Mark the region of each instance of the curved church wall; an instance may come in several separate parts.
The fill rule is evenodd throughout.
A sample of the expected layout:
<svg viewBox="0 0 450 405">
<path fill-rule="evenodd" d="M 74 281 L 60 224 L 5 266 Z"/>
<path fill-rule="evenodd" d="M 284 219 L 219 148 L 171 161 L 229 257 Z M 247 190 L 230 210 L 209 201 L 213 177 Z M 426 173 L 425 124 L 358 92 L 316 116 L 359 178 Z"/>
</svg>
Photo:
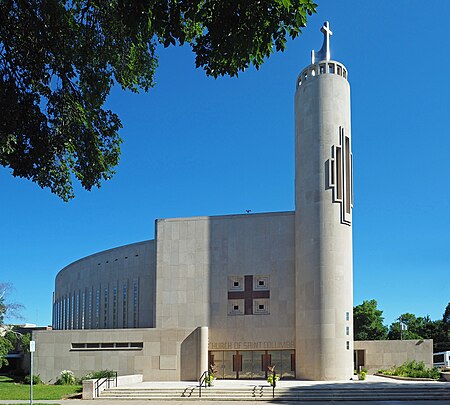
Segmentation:
<svg viewBox="0 0 450 405">
<path fill-rule="evenodd" d="M 150 240 L 131 244 L 111 249 L 88 256 L 66 266 L 56 275 L 53 309 L 53 329 L 94 329 L 137 328 L 154 327 L 155 307 L 155 240 Z"/>
</svg>

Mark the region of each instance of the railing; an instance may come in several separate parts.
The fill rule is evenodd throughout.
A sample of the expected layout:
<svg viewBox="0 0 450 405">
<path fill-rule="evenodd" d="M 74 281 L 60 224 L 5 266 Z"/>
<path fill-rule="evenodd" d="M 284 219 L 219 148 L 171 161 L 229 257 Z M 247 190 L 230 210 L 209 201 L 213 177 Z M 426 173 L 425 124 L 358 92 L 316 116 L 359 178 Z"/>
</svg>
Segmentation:
<svg viewBox="0 0 450 405">
<path fill-rule="evenodd" d="M 106 385 L 105 389 L 106 388 L 110 388 L 111 386 L 111 382 L 113 382 L 116 384 L 113 386 L 117 387 L 117 371 L 114 371 L 114 376 L 112 377 L 102 377 L 97 379 L 94 384 L 95 397 L 99 397 L 100 389 L 105 383 Z M 101 382 L 99 381 L 104 380 Z"/>
<path fill-rule="evenodd" d="M 209 374 L 210 374 L 208 370 L 203 372 L 198 381 L 199 383 L 199 398 L 201 397 L 201 393 L 202 385 L 204 384 L 205 389 L 207 386 L 207 381 L 209 378 Z"/>
</svg>

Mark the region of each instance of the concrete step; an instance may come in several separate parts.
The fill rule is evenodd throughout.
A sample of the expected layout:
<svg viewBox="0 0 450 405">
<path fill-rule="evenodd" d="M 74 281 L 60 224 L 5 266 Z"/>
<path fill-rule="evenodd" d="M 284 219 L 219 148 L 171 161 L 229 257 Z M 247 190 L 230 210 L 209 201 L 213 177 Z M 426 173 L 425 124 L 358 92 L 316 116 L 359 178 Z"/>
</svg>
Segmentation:
<svg viewBox="0 0 450 405">
<path fill-rule="evenodd" d="M 359 384 L 354 387 L 348 388 L 293 387 L 289 388 L 276 388 L 275 393 L 275 399 L 295 401 L 328 401 L 332 400 L 339 401 L 384 400 L 439 400 L 450 398 L 450 385 L 443 384 L 429 387 L 415 387 L 411 385 L 404 385 L 396 387 L 372 387 L 366 384 Z M 192 386 L 183 389 L 174 388 L 111 388 L 101 392 L 100 399 L 125 399 L 129 400 L 136 399 L 173 400 L 180 399 L 187 400 L 192 399 L 199 400 L 199 387 Z M 237 400 L 241 401 L 268 400 L 272 399 L 272 388 L 268 386 L 256 386 L 252 388 L 222 388 L 208 387 L 201 390 L 202 399 L 209 400 Z"/>
</svg>

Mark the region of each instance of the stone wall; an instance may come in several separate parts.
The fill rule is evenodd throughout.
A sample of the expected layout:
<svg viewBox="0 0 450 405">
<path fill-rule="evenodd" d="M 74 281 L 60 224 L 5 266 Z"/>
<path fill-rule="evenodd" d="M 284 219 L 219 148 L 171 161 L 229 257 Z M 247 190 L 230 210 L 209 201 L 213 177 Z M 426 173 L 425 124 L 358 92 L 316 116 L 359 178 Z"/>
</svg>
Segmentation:
<svg viewBox="0 0 450 405">
<path fill-rule="evenodd" d="M 289 212 L 166 219 L 157 220 L 156 227 L 157 259 L 156 328 L 166 328 L 208 326 L 211 347 L 231 344 L 234 349 L 243 349 L 244 345 L 255 344 L 248 348 L 292 348 L 295 337 L 295 279 L 294 212 Z M 245 294 L 260 298 L 243 300 Z M 229 292 L 234 293 L 235 299 L 230 298 Z"/>
<path fill-rule="evenodd" d="M 210 217 L 210 272 L 211 276 L 210 287 L 210 348 L 232 345 L 232 349 L 257 349 L 293 348 L 295 337 L 295 257 L 294 234 L 294 212 L 277 212 L 271 213 Z M 244 301 L 243 296 L 248 296 Z"/>
<path fill-rule="evenodd" d="M 62 370 L 72 370 L 77 377 L 84 376 L 90 372 L 107 369 L 117 371 L 119 375 L 142 374 L 145 381 L 157 381 L 198 380 L 200 367 L 199 361 L 200 357 L 200 334 L 197 329 L 129 329 L 127 330 L 41 331 L 33 332 L 33 337 L 36 342 L 36 351 L 34 355 L 34 365 L 35 373 L 40 375 L 44 382 L 54 383 Z"/>
<path fill-rule="evenodd" d="M 155 242 L 151 240 L 118 247 L 94 254 L 73 262 L 64 268 L 57 274 L 55 284 L 55 302 L 53 306 L 53 323 L 54 329 L 64 329 L 141 328 L 154 327 L 155 309 L 154 305 L 155 297 Z"/>
<path fill-rule="evenodd" d="M 370 374 L 376 373 L 380 369 L 385 369 L 394 366 L 398 366 L 409 360 L 423 361 L 427 367 L 432 367 L 433 363 L 433 340 L 429 339 L 425 340 L 386 340 L 364 341 L 354 341 L 354 350 L 364 350 L 364 366 Z"/>
</svg>

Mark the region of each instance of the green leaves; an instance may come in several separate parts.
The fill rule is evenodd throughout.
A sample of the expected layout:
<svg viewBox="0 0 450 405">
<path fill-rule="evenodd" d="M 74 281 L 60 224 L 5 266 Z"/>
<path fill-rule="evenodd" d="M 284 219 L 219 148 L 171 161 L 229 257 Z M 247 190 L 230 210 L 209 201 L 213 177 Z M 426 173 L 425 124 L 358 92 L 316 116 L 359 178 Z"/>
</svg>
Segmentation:
<svg viewBox="0 0 450 405">
<path fill-rule="evenodd" d="M 389 333 L 387 328 L 383 323 L 382 311 L 377 308 L 377 301 L 373 300 L 365 301 L 361 304 L 354 307 L 354 340 L 378 340 L 382 339 L 399 340 L 401 336 L 403 340 L 412 339 L 433 339 L 434 346 L 440 350 L 450 350 L 450 335 L 448 326 L 445 322 L 445 315 L 450 309 L 450 303 L 446 308 L 443 318 L 432 322 L 429 316 L 421 317 L 417 317 L 413 314 L 409 313 L 405 313 L 400 316 L 397 321 L 392 323 L 389 327 Z M 400 319 L 403 324 L 407 326 L 406 330 L 400 331 Z"/>
<path fill-rule="evenodd" d="M 193 50 L 196 54 L 196 65 L 203 68 L 207 75 L 215 77 L 227 74 L 233 76 L 253 65 L 258 69 L 273 52 L 284 50 L 287 37 L 295 38 L 306 23 L 306 14 L 315 12 L 316 6 L 313 2 L 305 0 L 279 1 L 257 1 L 253 0 L 237 1 L 229 0 L 227 1 L 205 1 L 199 12 L 205 29 L 204 34 L 194 39 L 192 46 Z"/>
<path fill-rule="evenodd" d="M 13 349 L 13 346 L 9 340 L 5 338 L 0 336 L 0 368 L 4 365 L 8 365 L 8 361 L 7 361 L 6 357 L 9 351 Z"/>
<path fill-rule="evenodd" d="M 137 92 L 142 89 L 147 92 L 154 84 L 154 75 L 159 62 L 156 53 L 157 45 L 169 46 L 189 43 L 196 56 L 195 63 L 209 75 L 215 77 L 226 75 L 235 76 L 252 65 L 258 69 L 273 52 L 285 50 L 287 37 L 295 38 L 306 24 L 306 16 L 314 13 L 317 5 L 310 0 L 98 0 L 5 0 L 0 3 L 0 164 L 10 169 L 12 175 L 30 179 L 42 187 L 47 187 L 66 202 L 74 197 L 72 181 L 75 177 L 86 190 L 100 186 L 102 180 L 111 178 L 119 161 L 121 140 L 118 134 L 121 124 L 119 117 L 103 107 L 113 85 L 117 82 L 122 88 Z"/>
<path fill-rule="evenodd" d="M 19 311 L 24 307 L 19 304 L 7 301 L 7 297 L 13 288 L 11 284 L 0 282 L 0 368 L 4 365 L 8 364 L 6 357 L 9 351 L 10 351 L 17 345 L 22 346 L 24 344 L 29 343 L 29 338 L 14 333 L 11 327 L 4 325 L 5 318 L 9 316 L 14 317 L 20 317 Z"/>
<path fill-rule="evenodd" d="M 377 300 L 365 300 L 362 304 L 355 306 L 353 311 L 354 329 L 354 340 L 382 340 L 387 338 L 387 327 L 383 325 L 383 320 L 382 311 L 377 308 Z"/>
</svg>

